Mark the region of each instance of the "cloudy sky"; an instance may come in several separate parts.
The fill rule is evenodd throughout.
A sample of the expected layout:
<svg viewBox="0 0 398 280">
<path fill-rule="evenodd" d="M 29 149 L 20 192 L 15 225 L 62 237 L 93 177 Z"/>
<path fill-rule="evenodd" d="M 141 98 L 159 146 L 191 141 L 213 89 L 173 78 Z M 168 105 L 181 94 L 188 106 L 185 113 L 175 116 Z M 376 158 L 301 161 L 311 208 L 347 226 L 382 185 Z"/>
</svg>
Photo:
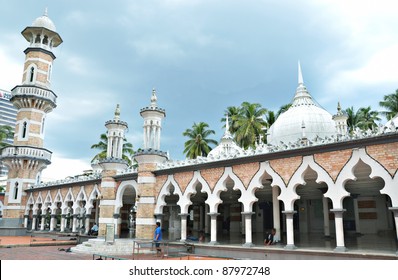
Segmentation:
<svg viewBox="0 0 398 280">
<path fill-rule="evenodd" d="M 105 132 L 104 123 L 112 118 L 117 103 L 121 104 L 121 118 L 129 124 L 127 138 L 137 149 L 142 147 L 142 120 L 138 111 L 149 104 L 152 87 L 157 89 L 159 106 L 166 110 L 160 149 L 169 152 L 172 159 L 183 159 L 184 138 L 181 133 L 195 122 L 207 122 L 216 133 L 214 139 L 219 140 L 223 133 L 221 119 L 227 106 L 238 106 L 244 101 L 260 103 L 265 108 L 276 111 L 281 105 L 291 102 L 297 85 L 297 60 L 301 61 L 305 84 L 315 100 L 333 115 L 339 100 L 343 108 L 369 106 L 379 111 L 378 102 L 387 94 L 393 93 L 398 87 L 398 22 L 396 1 L 336 0 L 240 0 L 139 0 L 90 1 L 0 0 L 1 13 L 0 36 L 0 89 L 9 90 L 21 82 L 24 57 L 23 50 L 29 45 L 19 33 L 47 10 L 64 42 L 54 50 L 56 57 L 53 70 L 52 89 L 58 96 L 57 107 L 46 119 L 46 137 L 44 146 L 53 152 L 53 163 L 44 171 L 43 178 L 63 178 L 90 168 L 89 162 L 96 152 L 89 147 L 98 142 L 100 134 Z"/>
</svg>

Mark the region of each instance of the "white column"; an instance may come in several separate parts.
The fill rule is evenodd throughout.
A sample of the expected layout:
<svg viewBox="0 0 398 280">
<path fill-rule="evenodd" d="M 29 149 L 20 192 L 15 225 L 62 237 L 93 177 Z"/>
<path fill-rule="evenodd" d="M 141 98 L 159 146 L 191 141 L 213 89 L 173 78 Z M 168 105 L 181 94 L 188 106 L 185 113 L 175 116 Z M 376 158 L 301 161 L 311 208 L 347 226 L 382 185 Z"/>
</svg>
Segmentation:
<svg viewBox="0 0 398 280">
<path fill-rule="evenodd" d="M 344 209 L 331 209 L 330 211 L 334 213 L 335 219 L 336 240 L 336 246 L 335 251 L 346 251 L 344 239 L 343 219 L 343 215 L 344 211 L 347 211 Z"/>
<path fill-rule="evenodd" d="M 112 147 L 112 141 L 113 137 L 109 135 L 108 137 L 107 150 L 107 156 L 108 158 L 111 157 Z"/>
<path fill-rule="evenodd" d="M 60 232 L 64 232 L 65 231 L 66 217 L 65 219 L 66 215 L 64 214 L 62 214 L 61 217 Z"/>
<path fill-rule="evenodd" d="M 123 137 L 119 137 L 118 140 L 119 138 L 118 149 L 118 157 L 121 158 L 122 158 L 123 152 Z"/>
<path fill-rule="evenodd" d="M 73 217 L 72 222 L 72 232 L 76 232 L 77 230 L 77 214 L 73 214 L 72 217 Z"/>
<path fill-rule="evenodd" d="M 272 192 L 273 212 L 273 226 L 276 230 L 276 233 L 274 237 L 276 242 L 281 240 L 281 232 L 280 213 L 280 207 L 278 198 L 279 194 L 279 189 L 276 187 L 272 187 Z"/>
<path fill-rule="evenodd" d="M 293 215 L 297 212 L 295 211 L 285 211 L 281 212 L 284 213 L 286 217 L 286 227 L 287 241 L 287 245 L 284 247 L 287 249 L 295 249 L 296 247 L 294 243 L 294 232 L 293 219 Z"/>
<path fill-rule="evenodd" d="M 27 228 L 28 226 L 28 221 L 29 215 L 24 215 L 24 228 Z"/>
<path fill-rule="evenodd" d="M 324 224 L 324 233 L 325 237 L 330 237 L 330 228 L 329 213 L 328 198 L 327 198 L 323 196 L 322 200 L 323 204 L 323 208 Z"/>
<path fill-rule="evenodd" d="M 209 228 L 210 224 L 210 216 L 206 215 L 206 212 L 208 212 L 209 207 L 206 203 L 205 208 L 204 216 L 205 222 L 205 226 L 204 230 L 205 234 L 209 234 L 210 232 Z"/>
<path fill-rule="evenodd" d="M 35 230 L 36 228 L 36 220 L 37 218 L 36 217 L 38 216 L 34 215 L 33 214 L 32 225 L 32 230 Z"/>
<path fill-rule="evenodd" d="M 253 216 L 254 212 L 243 212 L 240 214 L 242 214 L 245 226 L 245 244 L 242 245 L 245 247 L 251 247 L 255 245 L 252 242 L 252 214 Z"/>
<path fill-rule="evenodd" d="M 56 216 L 55 214 L 51 214 L 50 223 L 50 231 L 54 231 L 56 226 Z M 54 209 L 53 211 L 55 211 Z"/>
<path fill-rule="evenodd" d="M 119 229 L 121 222 L 120 214 L 113 214 L 114 224 L 115 231 L 115 235 L 116 235 L 120 237 L 119 233 Z"/>
<path fill-rule="evenodd" d="M 91 215 L 90 214 L 86 214 L 85 217 L 86 218 L 85 221 L 85 230 L 84 234 L 86 234 L 87 235 L 90 229 L 90 219 Z"/>
<path fill-rule="evenodd" d="M 44 231 L 45 227 L 45 213 L 43 213 L 41 217 L 41 220 L 40 231 Z"/>
<path fill-rule="evenodd" d="M 209 245 L 210 244 L 214 245 L 218 244 L 217 239 L 217 216 L 221 214 L 218 213 L 211 213 L 207 214 L 211 217 L 210 228 L 211 232 L 210 237 L 211 237 Z"/>
<path fill-rule="evenodd" d="M 182 213 L 178 215 L 181 217 L 181 237 L 180 241 L 184 242 L 185 240 L 186 242 L 187 234 L 187 216 L 190 214 L 186 213 Z"/>
</svg>

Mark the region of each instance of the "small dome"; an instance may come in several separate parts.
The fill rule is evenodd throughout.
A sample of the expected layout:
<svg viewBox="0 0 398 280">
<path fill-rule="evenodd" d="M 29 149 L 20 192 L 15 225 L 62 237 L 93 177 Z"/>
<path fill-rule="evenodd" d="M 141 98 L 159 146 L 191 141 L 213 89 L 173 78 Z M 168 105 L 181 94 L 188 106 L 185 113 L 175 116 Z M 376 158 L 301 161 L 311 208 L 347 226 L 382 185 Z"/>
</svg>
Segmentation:
<svg viewBox="0 0 398 280">
<path fill-rule="evenodd" d="M 287 111 L 280 115 L 273 125 L 270 128 L 267 140 L 268 144 L 277 145 L 281 142 L 287 143 L 292 142 L 292 143 L 296 142 L 304 137 L 311 140 L 318 136 L 322 138 L 331 136 L 336 134 L 336 127 L 332 115 L 314 103 L 312 98 L 303 83 L 300 66 L 299 67 L 299 84 L 291 107 Z"/>
<path fill-rule="evenodd" d="M 41 27 L 46 28 L 54 32 L 56 32 L 56 28 L 55 25 L 52 20 L 48 17 L 47 13 L 47 9 L 46 8 L 44 15 L 41 16 L 35 19 L 32 24 L 33 27 Z"/>
</svg>

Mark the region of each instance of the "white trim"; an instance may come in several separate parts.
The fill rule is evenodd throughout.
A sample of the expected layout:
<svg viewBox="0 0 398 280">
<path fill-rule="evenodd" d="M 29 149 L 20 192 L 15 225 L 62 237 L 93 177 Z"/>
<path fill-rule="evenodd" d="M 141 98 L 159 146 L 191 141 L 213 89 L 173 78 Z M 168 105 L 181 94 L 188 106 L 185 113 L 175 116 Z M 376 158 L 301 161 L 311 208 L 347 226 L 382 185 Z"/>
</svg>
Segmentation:
<svg viewBox="0 0 398 280">
<path fill-rule="evenodd" d="M 138 181 L 139 185 L 141 183 L 156 183 L 156 178 L 154 177 L 138 177 Z"/>
<path fill-rule="evenodd" d="M 115 204 L 115 200 L 106 200 L 104 199 L 100 201 L 100 206 L 114 206 Z"/>
<path fill-rule="evenodd" d="M 28 62 L 29 61 L 38 62 L 36 61 L 46 63 L 48 64 L 51 64 L 51 62 L 47 60 L 45 60 L 41 58 L 29 58 L 24 61 Z"/>
<path fill-rule="evenodd" d="M 115 182 L 101 182 L 101 187 L 104 188 L 114 188 L 115 186 Z"/>
<path fill-rule="evenodd" d="M 114 222 L 114 218 L 101 218 L 100 216 L 99 220 L 99 224 L 113 224 Z"/>
<path fill-rule="evenodd" d="M 17 111 L 22 112 L 31 112 L 40 113 L 44 115 L 45 115 L 45 112 L 41 111 L 43 110 L 40 110 L 33 108 L 22 108 Z"/>
<path fill-rule="evenodd" d="M 21 205 L 19 206 L 4 206 L 3 209 L 12 210 L 24 210 L 25 208 L 26 207 Z"/>
<path fill-rule="evenodd" d="M 156 219 L 154 218 L 136 218 L 136 225 L 155 225 L 156 223 Z"/>
</svg>

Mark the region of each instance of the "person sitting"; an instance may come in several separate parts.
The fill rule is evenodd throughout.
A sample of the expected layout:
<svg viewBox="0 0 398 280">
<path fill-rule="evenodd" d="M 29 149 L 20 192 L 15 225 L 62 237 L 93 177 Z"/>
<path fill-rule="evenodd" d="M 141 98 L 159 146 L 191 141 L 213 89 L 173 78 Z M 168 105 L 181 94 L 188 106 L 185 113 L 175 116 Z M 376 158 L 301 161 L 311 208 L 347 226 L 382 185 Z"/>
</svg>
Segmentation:
<svg viewBox="0 0 398 280">
<path fill-rule="evenodd" d="M 97 236 L 98 234 L 98 229 L 99 229 L 96 223 L 94 223 L 94 224 L 88 233 L 88 235 Z"/>
<path fill-rule="evenodd" d="M 266 246 L 270 245 L 274 245 L 275 244 L 275 240 L 274 237 L 276 233 L 276 229 L 274 227 L 271 231 L 271 233 L 268 233 L 265 240 L 264 241 L 264 245 Z"/>
</svg>

